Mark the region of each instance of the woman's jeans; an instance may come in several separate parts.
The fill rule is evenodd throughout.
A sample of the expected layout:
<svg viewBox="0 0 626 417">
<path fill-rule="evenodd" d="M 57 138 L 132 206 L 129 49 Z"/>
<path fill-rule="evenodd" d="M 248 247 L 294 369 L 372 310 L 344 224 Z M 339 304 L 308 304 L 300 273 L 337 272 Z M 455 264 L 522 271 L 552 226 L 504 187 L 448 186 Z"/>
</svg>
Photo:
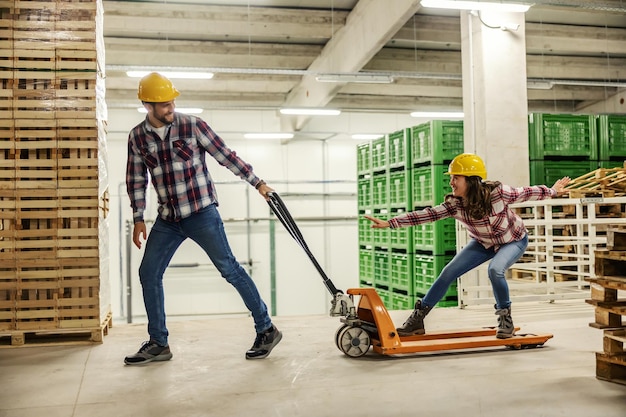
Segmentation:
<svg viewBox="0 0 626 417">
<path fill-rule="evenodd" d="M 464 274 L 491 259 L 488 268 L 488 274 L 493 290 L 497 309 L 508 308 L 511 304 L 508 286 L 505 276 L 505 271 L 523 255 L 528 245 L 528 236 L 526 235 L 521 240 L 502 245 L 497 252 L 492 248 L 486 249 L 478 242 L 473 239 L 459 252 L 452 259 L 443 269 L 423 299 L 422 304 L 426 306 L 433 307 L 443 298 L 451 284 Z"/>
<path fill-rule="evenodd" d="M 140 281 L 142 285 L 144 302 L 148 319 L 148 331 L 150 339 L 163 346 L 168 344 L 168 334 L 164 302 L 163 275 L 170 261 L 177 249 L 186 238 L 190 238 L 201 246 L 226 281 L 233 285 L 242 297 L 244 303 L 252 315 L 257 333 L 268 329 L 271 325 L 271 320 L 268 314 L 267 308 L 250 276 L 235 258 L 231 251 L 224 229 L 221 217 L 215 205 L 212 205 L 178 222 L 169 222 L 158 218 L 150 231 L 142 261 L 139 270 Z"/>
</svg>

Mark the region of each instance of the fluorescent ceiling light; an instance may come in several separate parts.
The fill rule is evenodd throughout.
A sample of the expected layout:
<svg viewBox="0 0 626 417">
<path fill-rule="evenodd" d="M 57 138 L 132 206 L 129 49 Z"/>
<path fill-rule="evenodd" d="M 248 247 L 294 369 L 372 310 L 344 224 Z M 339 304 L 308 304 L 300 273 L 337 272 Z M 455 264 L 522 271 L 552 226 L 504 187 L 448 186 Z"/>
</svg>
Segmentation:
<svg viewBox="0 0 626 417">
<path fill-rule="evenodd" d="M 385 135 L 383 134 L 352 134 L 351 137 L 352 139 L 361 140 L 370 140 L 377 139 Z"/>
<path fill-rule="evenodd" d="M 544 90 L 548 90 L 552 89 L 554 85 L 551 81 L 533 80 L 528 80 L 527 83 L 527 88 L 530 89 Z"/>
<path fill-rule="evenodd" d="M 291 139 L 295 136 L 294 135 L 293 133 L 245 133 L 244 136 L 247 139 Z"/>
<path fill-rule="evenodd" d="M 341 114 L 341 110 L 331 109 L 323 109 L 301 108 L 285 108 L 280 110 L 280 114 L 291 115 L 330 115 L 335 116 Z"/>
<path fill-rule="evenodd" d="M 413 112 L 409 114 L 413 117 L 419 118 L 438 119 L 461 119 L 465 116 L 463 112 Z"/>
<path fill-rule="evenodd" d="M 394 78 L 388 75 L 352 74 L 328 74 L 324 75 L 320 75 L 316 76 L 316 81 L 320 82 L 337 83 L 375 83 L 388 84 L 394 82 Z"/>
<path fill-rule="evenodd" d="M 525 13 L 533 4 L 495 1 L 476 1 L 454 0 L 422 0 L 420 5 L 424 7 L 449 9 L 466 10 L 494 11 L 507 12 L 518 12 Z"/>
<path fill-rule="evenodd" d="M 202 108 L 182 108 L 184 107 L 178 108 L 179 107 L 175 108 L 175 111 L 179 113 L 190 114 L 200 114 L 204 111 L 203 110 Z M 139 107 L 138 106 L 137 111 L 141 113 L 147 113 L 147 110 L 143 107 Z"/>
<path fill-rule="evenodd" d="M 168 78 L 173 79 L 209 79 L 213 78 L 214 74 L 210 72 L 195 72 L 191 71 L 187 72 L 179 71 L 157 71 L 162 75 Z M 127 71 L 126 73 L 128 77 L 135 78 L 141 78 L 153 71 Z"/>
</svg>

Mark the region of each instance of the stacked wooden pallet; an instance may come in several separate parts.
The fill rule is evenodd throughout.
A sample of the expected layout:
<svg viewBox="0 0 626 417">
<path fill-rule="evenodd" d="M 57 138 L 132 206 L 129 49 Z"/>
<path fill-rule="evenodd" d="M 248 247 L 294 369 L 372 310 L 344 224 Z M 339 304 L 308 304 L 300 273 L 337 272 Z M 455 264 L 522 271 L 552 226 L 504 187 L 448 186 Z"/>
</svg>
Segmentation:
<svg viewBox="0 0 626 417">
<path fill-rule="evenodd" d="M 626 299 L 619 299 L 620 293 L 626 291 L 626 228 L 622 229 L 610 229 L 607 238 L 607 249 L 596 251 L 596 277 L 587 279 L 591 284 L 591 299 L 586 301 L 595 306 L 595 321 L 589 325 L 603 330 L 603 352 L 596 353 L 596 374 L 597 378 L 626 385 L 626 352 L 623 347 L 626 342 L 626 324 L 623 319 L 626 314 Z"/>
<path fill-rule="evenodd" d="M 581 176 L 573 179 L 567 187 L 566 190 L 571 198 L 580 198 L 597 196 L 600 197 L 613 197 L 626 195 L 626 160 L 624 166 L 617 168 L 600 168 Z"/>
<path fill-rule="evenodd" d="M 10 346 L 25 343 L 43 333 L 85 333 L 87 339 L 101 341 L 110 320 L 106 264 L 108 258 L 101 244 L 106 236 L 106 223 L 100 205 L 106 198 L 104 78 L 103 74 L 102 7 L 98 0 L 58 0 L 54 1 L 0 0 L 0 165 L 0 342 L 6 341 L 1 336 L 10 336 Z"/>
</svg>

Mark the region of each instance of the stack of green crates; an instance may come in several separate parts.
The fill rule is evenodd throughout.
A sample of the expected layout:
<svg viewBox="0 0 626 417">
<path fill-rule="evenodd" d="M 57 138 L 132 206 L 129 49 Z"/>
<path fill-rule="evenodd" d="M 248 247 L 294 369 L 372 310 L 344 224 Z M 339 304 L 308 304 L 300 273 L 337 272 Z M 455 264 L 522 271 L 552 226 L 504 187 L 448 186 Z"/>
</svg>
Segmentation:
<svg viewBox="0 0 626 417">
<path fill-rule="evenodd" d="M 600 115 L 598 118 L 598 135 L 599 157 L 599 165 L 603 168 L 608 168 L 625 167 L 624 163 L 626 159 L 626 116 L 622 115 Z"/>
<path fill-rule="evenodd" d="M 546 185 L 550 186 L 557 180 L 565 176 L 573 178 L 581 176 L 598 168 L 598 150 L 597 117 L 592 115 L 550 114 L 531 113 L 529 117 L 529 133 L 530 181 L 531 185 Z"/>
<path fill-rule="evenodd" d="M 359 231 L 359 263 L 360 285 L 375 288 L 388 309 L 412 309 L 417 298 L 422 297 L 456 249 L 456 237 L 454 219 L 449 219 L 424 225 L 393 230 L 387 229 L 372 229 L 369 221 L 363 218 L 364 213 L 387 220 L 402 213 L 441 203 L 444 197 L 450 190 L 447 172 L 449 161 L 463 151 L 463 123 L 458 121 L 432 121 L 407 129 L 403 129 L 357 146 Z M 439 305 L 457 305 L 456 285 Z"/>
<path fill-rule="evenodd" d="M 464 152 L 463 121 L 431 121 L 412 128 L 412 153 L 411 158 L 412 174 L 412 210 L 417 210 L 443 203 L 446 195 L 452 191 L 449 182 L 450 177 L 446 175 L 450 161 L 456 156 Z M 414 299 L 421 298 L 428 290 L 443 268 L 450 260 L 456 251 L 456 239 L 455 220 L 451 218 L 412 227 L 413 231 L 414 256 L 413 265 Z M 440 302 L 440 306 L 458 305 L 458 299 L 456 283 L 454 283 Z"/>
</svg>

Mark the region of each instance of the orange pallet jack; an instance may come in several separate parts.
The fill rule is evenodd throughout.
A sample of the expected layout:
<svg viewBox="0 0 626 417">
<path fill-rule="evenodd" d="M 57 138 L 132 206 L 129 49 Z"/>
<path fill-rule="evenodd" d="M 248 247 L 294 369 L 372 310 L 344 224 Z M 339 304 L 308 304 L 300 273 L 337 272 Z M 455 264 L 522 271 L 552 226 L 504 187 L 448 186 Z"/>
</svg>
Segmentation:
<svg viewBox="0 0 626 417">
<path fill-rule="evenodd" d="M 515 334 L 512 338 L 502 339 L 495 338 L 496 329 L 492 327 L 464 330 L 435 332 L 411 336 L 399 336 L 389 314 L 375 288 L 352 288 L 347 290 L 347 294 L 336 288 L 321 267 L 309 249 L 300 231 L 279 195 L 272 191 L 268 195 L 268 205 L 290 234 L 304 250 L 322 277 L 325 285 L 332 296 L 330 316 L 339 317 L 342 324 L 335 333 L 335 343 L 338 349 L 349 357 L 362 357 L 372 347 L 374 352 L 384 355 L 416 354 L 414 353 L 492 347 L 505 347 L 513 349 L 535 348 L 543 345 L 548 339 L 552 338 L 553 334 Z M 359 296 L 358 307 L 354 304 L 354 296 Z"/>
</svg>

